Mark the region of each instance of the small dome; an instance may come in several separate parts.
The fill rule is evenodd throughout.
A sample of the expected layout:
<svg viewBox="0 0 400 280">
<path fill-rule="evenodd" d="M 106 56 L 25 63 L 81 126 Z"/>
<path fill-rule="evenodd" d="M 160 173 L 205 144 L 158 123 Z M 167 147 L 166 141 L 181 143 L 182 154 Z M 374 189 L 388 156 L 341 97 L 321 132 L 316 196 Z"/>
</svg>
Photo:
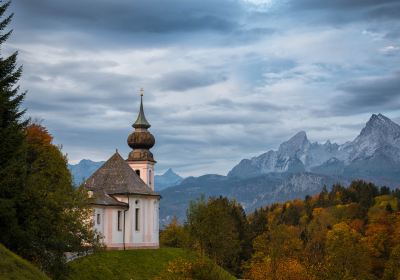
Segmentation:
<svg viewBox="0 0 400 280">
<path fill-rule="evenodd" d="M 127 141 L 128 145 L 133 149 L 151 149 L 155 144 L 155 139 L 153 135 L 150 132 L 146 131 L 138 131 L 136 130 L 129 135 Z"/>
</svg>

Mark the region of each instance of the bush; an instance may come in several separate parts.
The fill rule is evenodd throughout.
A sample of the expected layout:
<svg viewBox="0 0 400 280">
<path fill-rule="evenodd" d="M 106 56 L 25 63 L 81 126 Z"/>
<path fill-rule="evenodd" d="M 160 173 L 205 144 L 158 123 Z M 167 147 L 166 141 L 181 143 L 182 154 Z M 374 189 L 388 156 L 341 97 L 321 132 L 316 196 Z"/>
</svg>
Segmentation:
<svg viewBox="0 0 400 280">
<path fill-rule="evenodd" d="M 215 264 L 209 260 L 204 258 L 200 258 L 193 261 L 186 260 L 182 259 L 178 259 L 173 261 L 169 263 L 165 271 L 164 271 L 154 280 L 207 280 L 211 279 L 215 280 L 219 280 L 236 279 L 220 267 Z"/>
</svg>

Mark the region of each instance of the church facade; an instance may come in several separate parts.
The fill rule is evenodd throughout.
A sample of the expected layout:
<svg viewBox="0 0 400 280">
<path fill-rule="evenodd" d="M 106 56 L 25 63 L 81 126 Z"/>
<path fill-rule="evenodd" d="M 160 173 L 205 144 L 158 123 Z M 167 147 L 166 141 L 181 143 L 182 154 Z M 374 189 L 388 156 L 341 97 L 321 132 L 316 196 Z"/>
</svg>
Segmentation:
<svg viewBox="0 0 400 280">
<path fill-rule="evenodd" d="M 127 143 L 133 149 L 125 161 L 117 150 L 96 172 L 85 181 L 84 185 L 92 199 L 93 213 L 92 220 L 93 226 L 107 248 L 108 249 L 159 248 L 159 207 L 160 195 L 154 191 L 154 166 L 156 162 L 150 150 L 155 145 L 155 138 L 148 130 L 150 125 L 145 116 L 143 106 L 143 95 L 142 93 L 139 113 L 137 119 L 133 125 L 134 130 L 128 137 Z"/>
</svg>

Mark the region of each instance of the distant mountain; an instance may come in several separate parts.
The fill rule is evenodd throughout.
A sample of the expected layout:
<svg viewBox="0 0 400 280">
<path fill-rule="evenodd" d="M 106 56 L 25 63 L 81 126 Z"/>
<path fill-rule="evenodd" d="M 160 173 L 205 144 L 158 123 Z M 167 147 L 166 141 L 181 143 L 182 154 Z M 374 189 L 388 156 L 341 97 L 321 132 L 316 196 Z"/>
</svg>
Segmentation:
<svg viewBox="0 0 400 280">
<path fill-rule="evenodd" d="M 73 177 L 74 184 L 78 186 L 80 184 L 86 179 L 92 175 L 104 162 L 104 161 L 95 162 L 87 159 L 83 159 L 77 164 L 68 164 L 68 167 Z M 171 186 L 177 185 L 181 183 L 183 179 L 170 168 L 164 174 L 160 175 L 155 175 L 155 186 L 157 191 L 162 190 Z"/>
<path fill-rule="evenodd" d="M 155 185 L 156 191 L 159 191 L 165 189 L 169 187 L 178 185 L 182 182 L 183 178 L 177 174 L 170 168 L 163 174 L 161 175 L 155 175 Z"/>
<path fill-rule="evenodd" d="M 214 175 L 206 175 L 198 177 L 190 177 L 182 181 L 180 185 L 166 189 L 160 192 L 163 198 L 160 205 L 160 216 L 162 223 L 167 223 L 175 215 L 183 219 L 189 201 L 198 198 L 202 195 L 206 197 L 223 195 L 237 200 L 243 205 L 246 211 L 252 211 L 257 207 L 271 203 L 297 198 L 303 198 L 308 194 L 318 193 L 324 185 L 330 186 L 338 182 L 346 184 L 355 179 L 364 179 L 378 184 L 393 187 L 400 185 L 400 126 L 381 114 L 373 114 L 358 136 L 353 140 L 341 145 L 328 141 L 323 144 L 309 141 L 305 132 L 301 131 L 288 140 L 280 145 L 278 150 L 272 150 L 250 159 L 242 159 L 226 176 Z"/>
<path fill-rule="evenodd" d="M 255 177 L 245 178 L 231 177 L 211 174 L 198 177 L 190 177 L 184 180 L 180 185 L 168 188 L 159 192 L 162 197 L 160 204 L 160 221 L 162 225 L 168 224 L 174 216 L 178 217 L 180 221 L 184 220 L 188 205 L 191 200 L 195 200 L 203 196 L 206 198 L 212 196 L 225 196 L 236 200 L 241 203 L 247 213 L 259 207 L 276 202 L 282 202 L 291 199 L 299 198 L 320 192 L 324 185 L 330 186 L 338 182 L 346 184 L 350 182 L 343 178 L 307 173 L 285 173 L 271 173 L 265 174 Z"/>
<path fill-rule="evenodd" d="M 305 132 L 300 132 L 287 141 L 281 144 L 277 151 L 272 150 L 251 159 L 244 159 L 228 173 L 229 177 L 247 178 L 267 174 L 271 172 L 287 172 L 291 173 L 310 172 L 327 175 L 343 176 L 353 178 L 364 178 L 380 184 L 397 185 L 400 179 L 400 126 L 381 114 L 377 115 L 373 114 L 360 134 L 354 140 L 341 145 L 336 144 L 328 141 L 324 144 L 312 143 L 308 140 Z"/>
<path fill-rule="evenodd" d="M 105 161 L 95 162 L 87 159 L 83 159 L 77 164 L 68 164 L 68 167 L 73 177 L 73 181 L 75 185 L 79 185 L 86 179 L 92 175 L 104 162 Z"/>
</svg>

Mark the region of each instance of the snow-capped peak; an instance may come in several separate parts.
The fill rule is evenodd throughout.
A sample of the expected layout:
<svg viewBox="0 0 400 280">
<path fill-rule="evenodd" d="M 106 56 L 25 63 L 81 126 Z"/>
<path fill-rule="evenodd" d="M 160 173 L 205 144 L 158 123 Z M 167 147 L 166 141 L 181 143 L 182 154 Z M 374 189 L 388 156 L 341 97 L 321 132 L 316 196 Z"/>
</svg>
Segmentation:
<svg viewBox="0 0 400 280">
<path fill-rule="evenodd" d="M 390 134 L 388 135 L 395 136 L 392 134 L 395 134 L 400 133 L 400 126 L 385 116 L 381 114 L 375 115 L 377 114 L 373 114 L 369 120 L 366 125 L 362 130 L 360 134 L 360 136 L 364 136 L 372 134 L 377 133 L 383 134 L 384 136 Z"/>
<path fill-rule="evenodd" d="M 279 148 L 279 153 L 284 154 L 295 154 L 296 152 L 301 151 L 307 148 L 310 144 L 305 131 L 300 131 L 287 141 L 281 144 Z"/>
</svg>

